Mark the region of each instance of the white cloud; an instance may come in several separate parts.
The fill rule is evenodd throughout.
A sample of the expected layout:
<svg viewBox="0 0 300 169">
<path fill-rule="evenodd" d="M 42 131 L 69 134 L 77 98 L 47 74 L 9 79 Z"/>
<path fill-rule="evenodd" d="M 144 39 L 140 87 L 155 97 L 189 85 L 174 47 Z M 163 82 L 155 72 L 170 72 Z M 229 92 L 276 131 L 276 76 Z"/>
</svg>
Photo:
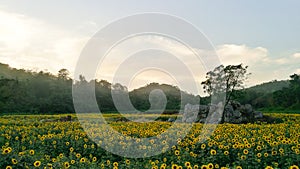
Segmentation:
<svg viewBox="0 0 300 169">
<path fill-rule="evenodd" d="M 296 53 L 291 56 L 294 58 L 298 58 L 299 60 L 300 57 L 300 53 Z"/>
<path fill-rule="evenodd" d="M 247 84 L 249 86 L 264 82 L 270 81 L 276 79 L 287 79 L 291 73 L 295 71 L 294 67 L 298 68 L 300 63 L 300 59 L 297 57 L 300 57 L 299 53 L 296 53 L 290 56 L 283 57 L 279 57 L 275 58 L 274 56 L 270 56 L 269 52 L 266 48 L 262 47 L 256 47 L 252 48 L 245 45 L 229 44 L 224 44 L 216 48 L 218 54 L 221 60 L 224 65 L 233 64 L 237 64 L 242 63 L 245 65 L 249 66 L 249 70 L 252 74 Z M 299 69 L 295 70 L 299 72 Z"/>
<path fill-rule="evenodd" d="M 285 57 L 282 58 L 274 59 L 274 62 L 280 64 L 285 64 L 289 63 L 290 59 L 289 61 L 289 58 L 283 58 Z"/>
<path fill-rule="evenodd" d="M 233 64 L 238 64 L 243 63 L 247 65 L 250 65 L 259 61 L 259 62 L 268 60 L 268 51 L 266 48 L 260 47 L 251 48 L 245 45 L 227 44 L 222 45 L 217 47 L 217 52 L 221 60 L 221 61 L 224 65 Z"/>
<path fill-rule="evenodd" d="M 72 72 L 78 57 L 82 48 L 88 39 L 88 37 L 82 36 L 78 33 L 55 26 L 43 21 L 23 15 L 17 13 L 13 13 L 0 10 L 0 20 L 1 24 L 0 31 L 0 61 L 8 64 L 13 67 L 37 70 L 46 70 L 55 73 L 61 68 L 67 68 Z"/>
</svg>

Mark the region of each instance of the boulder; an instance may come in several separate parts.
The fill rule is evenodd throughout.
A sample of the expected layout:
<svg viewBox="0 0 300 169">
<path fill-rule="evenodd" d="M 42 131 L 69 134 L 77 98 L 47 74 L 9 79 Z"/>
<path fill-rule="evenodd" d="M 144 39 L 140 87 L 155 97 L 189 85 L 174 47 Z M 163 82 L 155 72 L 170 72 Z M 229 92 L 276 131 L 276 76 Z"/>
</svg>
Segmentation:
<svg viewBox="0 0 300 169">
<path fill-rule="evenodd" d="M 260 121 L 264 121 L 269 122 L 274 121 L 276 121 L 270 118 L 264 118 L 265 116 L 260 112 L 258 112 L 254 111 L 254 110 L 250 104 L 247 104 L 243 105 L 236 101 L 231 101 L 224 107 L 221 101 L 217 106 L 216 104 L 202 105 L 195 105 L 187 104 L 184 109 L 184 111 L 182 115 L 182 122 L 186 122 L 190 123 L 195 122 L 206 123 L 204 122 L 216 124 L 221 122 L 223 114 L 224 114 L 224 122 L 227 123 L 241 124 L 242 123 L 252 123 L 258 121 L 260 120 L 258 119 L 264 119 Z"/>
<path fill-rule="evenodd" d="M 168 122 L 174 122 L 176 120 L 174 118 L 170 118 L 169 117 Z"/>
<path fill-rule="evenodd" d="M 256 111 L 255 113 L 254 111 L 254 118 L 256 119 L 263 118 L 263 116 L 262 112 L 260 112 Z"/>
<path fill-rule="evenodd" d="M 182 116 L 183 116 L 182 118 L 182 122 L 188 122 L 186 123 L 196 122 L 199 112 L 199 107 L 200 107 L 199 105 L 195 105 L 187 104 L 186 106 L 185 104 L 184 112 Z"/>
</svg>

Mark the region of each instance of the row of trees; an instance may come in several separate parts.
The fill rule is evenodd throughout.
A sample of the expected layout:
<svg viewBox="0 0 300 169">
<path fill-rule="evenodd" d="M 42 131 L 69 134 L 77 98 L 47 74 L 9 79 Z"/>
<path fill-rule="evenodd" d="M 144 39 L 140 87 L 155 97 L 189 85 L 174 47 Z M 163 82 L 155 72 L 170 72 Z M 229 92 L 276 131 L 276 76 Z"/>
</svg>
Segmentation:
<svg viewBox="0 0 300 169">
<path fill-rule="evenodd" d="M 273 93 L 274 107 L 276 104 L 276 107 L 280 109 L 287 108 L 293 110 L 300 110 L 300 75 L 296 74 L 294 74 L 290 76 L 290 81 L 289 79 L 290 85 L 287 87 L 285 87 L 281 90 L 276 91 Z M 270 106 L 272 106 L 271 104 Z"/>
<path fill-rule="evenodd" d="M 7 76 L 11 70 L 11 72 L 17 71 L 10 69 L 2 69 L 0 64 L 0 77 L 2 72 L 6 72 L 0 79 L 0 113 L 7 113 L 71 113 L 75 111 L 73 106 L 72 89 L 73 80 L 69 76 L 69 72 L 65 69 L 61 69 L 56 76 L 46 72 L 30 72 L 23 70 L 17 70 L 18 76 L 14 78 Z M 243 104 L 250 103 L 255 109 L 263 109 L 300 110 L 300 81 L 299 75 L 295 74 L 290 77 L 289 84 L 282 88 L 276 88 L 276 86 L 281 86 L 281 83 L 275 81 L 270 84 L 267 89 L 255 90 L 259 88 L 243 89 L 243 85 L 248 76 L 247 66 L 240 65 L 231 65 L 225 66 L 221 65 L 213 70 L 207 73 L 206 80 L 201 83 L 208 95 L 226 94 L 226 105 L 230 100 L 235 99 Z M 128 94 L 131 102 L 136 109 L 143 111 L 150 109 L 149 94 L 154 89 L 161 89 L 166 95 L 167 102 L 166 109 L 175 112 L 179 110 L 181 106 L 181 96 L 183 95 L 187 103 L 197 104 L 200 99 L 200 104 L 206 104 L 210 103 L 210 97 L 202 97 L 193 95 L 182 91 L 177 87 L 169 85 L 154 83 L 148 84 L 147 86 L 128 92 L 126 87 L 119 84 L 112 84 L 104 80 L 96 80 L 88 81 L 82 76 L 75 82 L 75 86 L 95 84 L 96 99 L 101 111 L 110 112 L 115 112 L 116 108 L 111 95 L 111 91 L 121 91 Z M 274 91 L 271 91 L 270 85 L 275 86 Z"/>
<path fill-rule="evenodd" d="M 0 80 L 0 112 L 3 113 L 71 113 L 75 112 L 73 104 L 72 89 L 72 84 L 76 87 L 87 85 L 94 85 L 97 103 L 101 111 L 106 112 L 116 112 L 116 108 L 111 95 L 111 91 L 116 91 L 126 93 L 129 95 L 131 102 L 136 109 L 142 111 L 148 110 L 150 108 L 149 95 L 152 89 L 160 89 L 165 93 L 167 100 L 166 109 L 172 111 L 177 111 L 180 109 L 181 99 L 181 94 L 188 98 L 190 102 L 196 104 L 199 96 L 195 96 L 186 92 L 180 91 L 180 89 L 174 86 L 169 85 L 154 83 L 149 84 L 145 87 L 133 91 L 128 93 L 127 88 L 118 83 L 116 84 L 112 84 L 105 80 L 94 80 L 88 81 L 82 76 L 79 77 L 79 81 L 73 81 L 69 76 L 69 72 L 65 69 L 61 69 L 56 76 L 42 71 L 38 73 L 32 72 L 25 72 L 21 73 L 21 76 L 26 75 L 26 78 L 20 77 L 13 79 L 2 77 Z"/>
<path fill-rule="evenodd" d="M 29 79 L 23 80 L 19 80 L 19 78 L 14 79 L 2 78 L 0 80 L 0 112 L 3 113 L 26 112 L 33 113 L 41 112 L 45 112 L 49 113 L 52 112 L 65 113 L 74 112 L 71 94 L 72 88 L 72 80 L 66 77 L 63 73 L 67 72 L 66 70 L 62 70 L 57 76 L 52 75 L 49 73 L 42 72 L 36 73 L 32 73 Z"/>
</svg>

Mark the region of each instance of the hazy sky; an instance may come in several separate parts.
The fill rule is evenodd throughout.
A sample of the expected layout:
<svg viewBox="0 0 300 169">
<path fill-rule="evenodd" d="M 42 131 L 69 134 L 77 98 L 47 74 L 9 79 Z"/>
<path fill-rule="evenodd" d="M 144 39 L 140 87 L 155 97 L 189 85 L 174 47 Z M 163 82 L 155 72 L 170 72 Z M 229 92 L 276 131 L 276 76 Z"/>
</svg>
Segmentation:
<svg viewBox="0 0 300 169">
<path fill-rule="evenodd" d="M 55 73 L 62 68 L 67 68 L 72 74 L 78 58 L 83 47 L 92 36 L 103 27 L 115 20 L 129 15 L 146 12 L 159 12 L 173 15 L 183 18 L 197 27 L 205 34 L 215 47 L 217 54 L 224 65 L 231 64 L 243 63 L 249 66 L 249 70 L 252 74 L 246 85 L 251 85 L 277 79 L 288 79 L 288 76 L 294 73 L 300 73 L 300 9 L 300 1 L 294 0 L 276 1 L 272 0 L 258 1 L 241 1 L 237 0 L 223 1 L 183 1 L 177 2 L 173 1 L 160 1 L 156 0 L 146 1 L 139 0 L 135 1 L 97 1 L 81 1 L 77 0 L 67 1 L 59 1 L 47 0 L 41 1 L 25 0 L 21 1 L 11 0 L 1 0 L 0 5 L 0 62 L 8 64 L 12 67 L 36 70 L 45 70 Z M 153 81 L 173 83 L 173 79 L 156 70 L 139 72 L 130 84 L 130 89 Z M 123 49 L 115 53 L 114 59 L 102 67 L 98 77 L 111 81 L 113 76 L 112 68 L 118 66 L 118 55 L 130 48 L 130 45 L 123 45 Z M 145 42 L 151 45 L 162 45 L 172 43 L 164 39 L 147 37 Z M 205 76 L 205 70 L 202 70 L 197 81 L 203 80 Z M 180 52 L 179 46 L 172 44 L 172 50 Z M 138 41 L 132 41 L 132 45 Z M 143 60 L 135 63 L 140 64 Z"/>
</svg>

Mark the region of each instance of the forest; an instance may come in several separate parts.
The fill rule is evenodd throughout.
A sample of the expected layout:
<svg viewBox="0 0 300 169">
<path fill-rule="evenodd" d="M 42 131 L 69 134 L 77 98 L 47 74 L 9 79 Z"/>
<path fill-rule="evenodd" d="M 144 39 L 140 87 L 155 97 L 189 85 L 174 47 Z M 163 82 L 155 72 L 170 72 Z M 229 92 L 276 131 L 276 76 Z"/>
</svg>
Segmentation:
<svg viewBox="0 0 300 169">
<path fill-rule="evenodd" d="M 55 75 L 45 71 L 36 72 L 22 69 L 18 69 L 12 68 L 5 64 L 0 64 L 0 110 L 1 114 L 22 113 L 53 114 L 70 113 L 74 113 L 72 93 L 72 85 L 78 86 L 84 83 L 89 84 L 94 83 L 97 102 L 101 112 L 117 112 L 111 95 L 111 91 L 116 90 L 121 90 L 128 93 L 131 101 L 133 105 L 137 110 L 144 111 L 150 108 L 149 97 L 150 92 L 154 89 L 161 89 L 165 93 L 167 100 L 166 110 L 165 113 L 176 113 L 180 109 L 180 105 L 185 103 L 180 103 L 181 93 L 188 98 L 189 103 L 196 104 L 199 99 L 201 104 L 208 104 L 211 99 L 207 96 L 197 96 L 181 90 L 175 86 L 165 84 L 151 83 L 145 86 L 129 92 L 126 87 L 119 84 L 112 84 L 105 80 L 95 80 L 87 81 L 82 75 L 78 81 L 71 80 L 68 70 L 62 69 Z M 294 74 L 282 81 L 275 80 L 248 88 L 242 89 L 235 91 L 236 99 L 243 104 L 250 103 L 256 110 L 267 111 L 295 111 L 300 110 L 300 82 L 299 75 Z"/>
</svg>

